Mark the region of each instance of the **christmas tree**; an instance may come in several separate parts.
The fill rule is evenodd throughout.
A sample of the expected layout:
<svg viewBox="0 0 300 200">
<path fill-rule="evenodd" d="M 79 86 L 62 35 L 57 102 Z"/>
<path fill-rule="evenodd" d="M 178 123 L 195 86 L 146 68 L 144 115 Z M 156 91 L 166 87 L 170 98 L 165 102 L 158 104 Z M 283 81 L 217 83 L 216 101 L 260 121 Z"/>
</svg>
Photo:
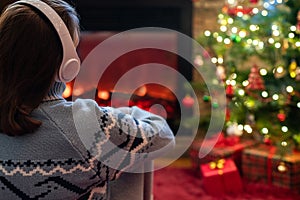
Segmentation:
<svg viewBox="0 0 300 200">
<path fill-rule="evenodd" d="M 300 126 L 298 121 L 300 118 L 300 0 L 226 0 L 223 8 L 218 16 L 217 21 L 220 26 L 218 31 L 206 30 L 197 39 L 200 44 L 205 48 L 212 58 L 212 62 L 216 64 L 217 68 L 216 75 L 220 85 L 223 85 L 226 89 L 227 100 L 226 123 L 224 127 L 224 133 L 228 128 L 231 132 L 235 128 L 237 133 L 243 132 L 246 135 L 250 135 L 263 142 L 277 145 L 285 149 L 289 149 L 300 146 Z M 207 101 L 207 96 L 204 96 L 202 100 Z"/>
</svg>

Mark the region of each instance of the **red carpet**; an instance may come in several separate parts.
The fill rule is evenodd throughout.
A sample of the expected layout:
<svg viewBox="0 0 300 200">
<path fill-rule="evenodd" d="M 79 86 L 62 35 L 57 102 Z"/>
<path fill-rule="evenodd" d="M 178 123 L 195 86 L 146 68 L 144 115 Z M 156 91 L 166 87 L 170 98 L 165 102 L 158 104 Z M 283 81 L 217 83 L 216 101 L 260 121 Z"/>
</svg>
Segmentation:
<svg viewBox="0 0 300 200">
<path fill-rule="evenodd" d="M 187 168 L 182 168 L 168 167 L 163 169 L 159 170 L 154 173 L 154 186 L 153 190 L 154 194 L 154 200 L 227 200 L 231 199 L 244 200 L 300 200 L 300 191 L 293 191 L 281 188 L 270 186 L 266 184 L 251 183 L 244 181 L 244 192 L 236 196 L 213 197 L 206 194 L 204 190 L 201 187 L 202 182 L 200 177 L 195 174 L 195 172 Z"/>
</svg>

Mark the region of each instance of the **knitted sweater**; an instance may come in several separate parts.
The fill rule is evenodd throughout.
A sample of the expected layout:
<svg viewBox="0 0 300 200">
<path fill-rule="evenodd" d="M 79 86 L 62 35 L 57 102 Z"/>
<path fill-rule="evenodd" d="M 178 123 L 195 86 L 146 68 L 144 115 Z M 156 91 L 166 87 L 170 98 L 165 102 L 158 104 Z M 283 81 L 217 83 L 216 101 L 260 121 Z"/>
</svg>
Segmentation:
<svg viewBox="0 0 300 200">
<path fill-rule="evenodd" d="M 31 115 L 43 122 L 41 127 L 34 133 L 16 137 L 11 137 L 0 133 L 0 199 L 83 199 L 107 199 L 107 184 L 119 176 L 122 170 L 132 168 L 137 164 L 156 157 L 174 145 L 174 136 L 164 119 L 156 115 L 151 114 L 136 107 L 126 108 L 99 107 L 94 100 L 81 99 L 71 102 L 64 100 L 61 95 L 64 89 L 64 84 L 55 83 L 47 96 L 37 109 Z"/>
</svg>

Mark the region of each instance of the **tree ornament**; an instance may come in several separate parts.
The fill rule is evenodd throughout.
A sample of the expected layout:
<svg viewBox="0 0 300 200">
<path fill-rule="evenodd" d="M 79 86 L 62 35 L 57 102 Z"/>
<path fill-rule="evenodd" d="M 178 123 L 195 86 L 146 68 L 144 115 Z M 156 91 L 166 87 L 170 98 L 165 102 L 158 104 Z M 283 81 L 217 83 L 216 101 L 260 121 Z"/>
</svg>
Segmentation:
<svg viewBox="0 0 300 200">
<path fill-rule="evenodd" d="M 256 102 L 257 101 L 253 98 L 249 96 L 244 102 L 244 105 L 250 110 L 255 110 Z"/>
<path fill-rule="evenodd" d="M 205 95 L 203 97 L 203 101 L 205 102 L 209 102 L 211 98 L 209 97 L 211 96 Z"/>
<path fill-rule="evenodd" d="M 291 78 L 295 78 L 297 74 L 296 75 L 297 64 L 295 59 L 293 59 L 290 64 L 289 67 L 289 73 Z"/>
<path fill-rule="evenodd" d="M 193 99 L 190 95 L 186 95 L 182 100 L 183 105 L 187 108 L 189 108 L 193 107 L 193 106 L 195 102 L 194 97 Z"/>
<path fill-rule="evenodd" d="M 250 73 L 248 77 L 248 81 L 249 83 L 246 87 L 245 89 L 248 91 L 260 91 L 265 90 L 265 87 L 264 82 L 259 72 L 258 66 L 256 65 L 254 65 L 251 69 Z"/>
<path fill-rule="evenodd" d="M 280 110 L 278 114 L 277 113 L 277 117 L 280 122 L 284 122 L 286 118 L 286 115 L 283 110 Z"/>
<path fill-rule="evenodd" d="M 271 145 L 271 140 L 269 135 L 265 135 L 263 141 L 266 145 Z"/>
<path fill-rule="evenodd" d="M 231 96 L 232 98 L 234 94 L 234 90 L 232 85 L 230 84 L 229 83 L 226 87 L 226 91 L 224 92 L 226 92 L 226 96 L 231 98 Z"/>
<path fill-rule="evenodd" d="M 231 37 L 231 39 L 234 43 L 238 43 L 241 42 L 241 37 L 235 34 L 233 34 L 229 37 Z"/>
</svg>

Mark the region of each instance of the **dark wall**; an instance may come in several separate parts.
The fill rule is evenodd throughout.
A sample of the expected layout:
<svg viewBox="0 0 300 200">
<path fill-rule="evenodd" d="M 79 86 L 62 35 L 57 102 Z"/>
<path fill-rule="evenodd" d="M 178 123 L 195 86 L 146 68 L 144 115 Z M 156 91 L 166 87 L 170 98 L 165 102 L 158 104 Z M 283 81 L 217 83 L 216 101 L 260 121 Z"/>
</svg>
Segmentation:
<svg viewBox="0 0 300 200">
<path fill-rule="evenodd" d="M 192 37 L 192 19 L 193 5 L 191 0 L 77 0 L 79 1 L 72 0 L 81 18 L 82 31 L 122 31 L 140 27 L 162 27 L 178 31 Z M 189 80 L 192 80 L 192 66 L 184 60 L 180 58 L 178 64 L 178 71 Z M 190 44 L 180 44 L 180 41 L 178 44 L 180 50 L 187 52 L 192 50 Z"/>
<path fill-rule="evenodd" d="M 155 26 L 173 29 L 184 33 L 191 36 L 192 24 L 192 0 L 104 0 L 79 0 L 77 1 L 73 1 L 81 17 L 81 22 L 83 29 L 90 30 L 116 30 L 121 31 L 139 27 L 151 26 Z"/>
</svg>

